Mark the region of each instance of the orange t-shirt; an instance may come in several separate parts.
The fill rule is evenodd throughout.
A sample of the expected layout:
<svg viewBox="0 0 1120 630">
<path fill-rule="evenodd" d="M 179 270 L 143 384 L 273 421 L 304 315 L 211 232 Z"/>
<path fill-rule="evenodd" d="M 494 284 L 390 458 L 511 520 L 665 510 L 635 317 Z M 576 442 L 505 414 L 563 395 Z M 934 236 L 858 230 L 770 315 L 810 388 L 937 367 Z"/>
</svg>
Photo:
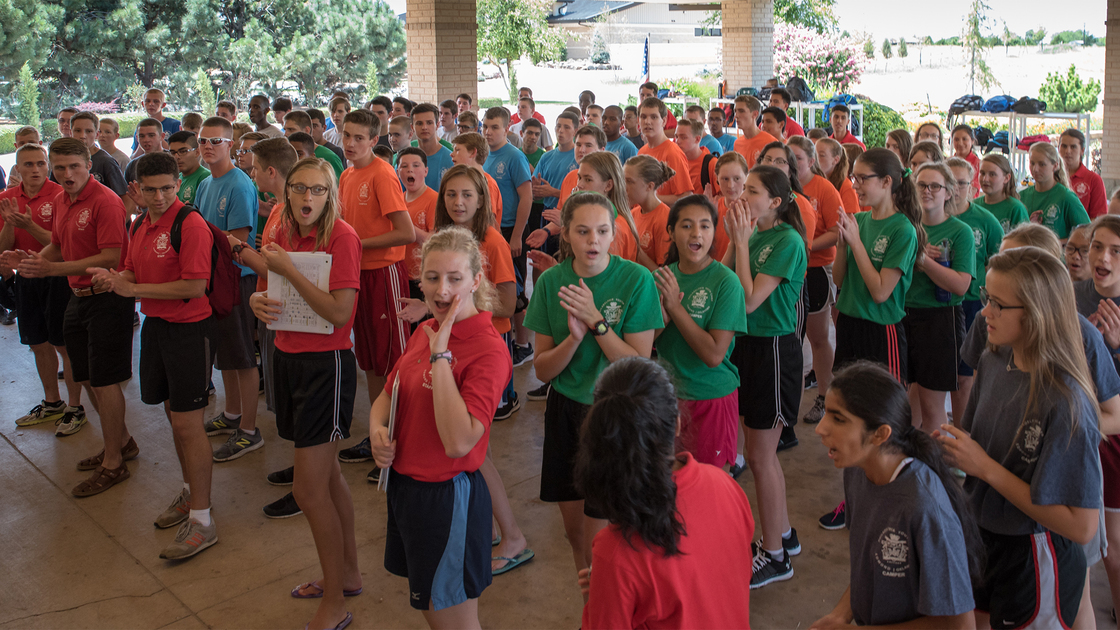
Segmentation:
<svg viewBox="0 0 1120 630">
<path fill-rule="evenodd" d="M 565 203 L 572 193 L 578 182 L 578 169 L 573 170 L 566 175 L 561 185 L 557 208 L 563 208 Z"/>
<path fill-rule="evenodd" d="M 646 144 L 639 150 L 639 154 L 648 155 L 668 165 L 676 173 L 673 177 L 658 188 L 658 193 L 677 196 L 690 194 L 693 192 L 692 181 L 689 175 L 689 164 L 683 152 L 675 142 L 667 139 L 656 147 Z"/>
<path fill-rule="evenodd" d="M 345 170 L 339 179 L 339 193 L 343 217 L 356 231 L 360 239 L 375 237 L 391 232 L 393 227 L 388 216 L 395 212 L 408 212 L 398 176 L 391 165 L 374 157 L 364 169 L 353 166 Z M 405 245 L 384 248 L 363 248 L 361 266 L 362 271 L 383 268 L 404 259 Z"/>
<path fill-rule="evenodd" d="M 842 206 L 844 210 L 847 214 L 853 214 L 861 210 L 858 201 L 858 197 L 855 192 L 850 179 L 845 178 L 842 183 L 839 193 L 841 198 Z"/>
<path fill-rule="evenodd" d="M 796 200 L 805 229 L 807 247 L 811 256 L 812 252 L 812 242 L 818 220 L 817 214 L 809 200 L 803 195 L 797 195 Z"/>
<path fill-rule="evenodd" d="M 261 248 L 270 243 L 275 242 L 284 205 L 282 201 L 278 201 L 273 207 L 261 233 Z M 256 292 L 267 291 L 267 279 L 268 273 L 258 274 L 258 278 L 256 286 Z"/>
<path fill-rule="evenodd" d="M 615 236 L 609 249 L 609 253 L 616 255 L 632 262 L 637 262 L 637 244 L 629 226 L 624 217 L 619 214 L 615 220 Z M 637 226 L 636 220 L 634 225 Z"/>
<path fill-rule="evenodd" d="M 490 226 L 487 230 L 486 237 L 480 244 L 480 250 L 485 257 L 484 268 L 487 278 L 495 288 L 502 283 L 510 282 L 515 283 L 516 279 L 509 245 L 497 228 Z M 511 331 L 511 323 L 509 318 L 500 318 L 494 317 L 493 324 L 499 335 Z"/>
<path fill-rule="evenodd" d="M 662 203 L 650 213 L 643 212 L 640 206 L 635 206 L 632 210 L 632 215 L 639 235 L 641 248 L 658 266 L 663 265 L 668 252 L 670 238 L 667 229 L 667 221 L 670 210 L 668 204 Z"/>
<path fill-rule="evenodd" d="M 767 145 L 778 140 L 766 132 L 759 130 L 758 134 L 749 139 L 744 136 L 739 136 L 733 147 L 734 151 L 739 153 L 744 156 L 748 164 L 748 168 L 753 168 L 762 150 Z"/>
<path fill-rule="evenodd" d="M 438 192 L 426 186 L 419 197 L 410 202 L 406 200 L 407 209 L 414 227 L 429 233 L 434 229 L 435 215 L 435 209 L 438 198 Z M 421 245 L 414 242 L 405 246 L 405 252 L 404 259 L 408 268 L 409 278 L 413 280 L 419 280 L 420 268 L 419 249 Z"/>
<path fill-rule="evenodd" d="M 702 172 L 704 158 L 711 153 L 707 148 L 701 147 L 701 152 L 700 156 L 693 160 L 688 160 L 689 168 L 689 174 L 692 184 L 694 193 L 699 194 L 704 194 L 704 187 L 702 183 Z M 716 174 L 716 163 L 718 158 L 714 157 L 709 160 L 708 166 L 709 176 L 709 181 L 713 187 L 714 194 L 718 194 L 718 186 Z"/>
<path fill-rule="evenodd" d="M 492 210 L 496 219 L 494 225 L 500 225 L 501 221 L 501 214 L 503 206 L 501 192 L 495 179 L 487 173 L 484 173 L 487 179 L 491 205 Z"/>
<path fill-rule="evenodd" d="M 809 199 L 817 216 L 816 227 L 812 239 L 819 237 L 836 226 L 839 221 L 839 215 L 842 205 L 840 194 L 828 180 L 816 174 L 809 183 L 802 188 Z M 832 246 L 811 251 L 809 256 L 808 267 L 820 267 L 834 262 L 836 247 Z"/>
</svg>

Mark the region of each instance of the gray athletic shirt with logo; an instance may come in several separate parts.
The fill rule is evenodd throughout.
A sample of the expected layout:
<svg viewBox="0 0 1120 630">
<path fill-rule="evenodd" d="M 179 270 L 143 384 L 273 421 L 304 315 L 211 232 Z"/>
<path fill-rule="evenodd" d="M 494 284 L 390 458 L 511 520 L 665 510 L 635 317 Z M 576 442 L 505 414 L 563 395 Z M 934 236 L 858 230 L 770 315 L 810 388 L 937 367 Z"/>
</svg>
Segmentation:
<svg viewBox="0 0 1120 630">
<path fill-rule="evenodd" d="M 872 483 L 860 468 L 849 468 L 844 471 L 847 524 L 850 530 L 850 602 L 856 625 L 873 625 L 901 623 L 923 616 L 952 616 L 972 611 L 974 606 L 961 524 L 937 475 L 920 460 L 909 462 L 892 482 L 882 486 Z"/>
</svg>

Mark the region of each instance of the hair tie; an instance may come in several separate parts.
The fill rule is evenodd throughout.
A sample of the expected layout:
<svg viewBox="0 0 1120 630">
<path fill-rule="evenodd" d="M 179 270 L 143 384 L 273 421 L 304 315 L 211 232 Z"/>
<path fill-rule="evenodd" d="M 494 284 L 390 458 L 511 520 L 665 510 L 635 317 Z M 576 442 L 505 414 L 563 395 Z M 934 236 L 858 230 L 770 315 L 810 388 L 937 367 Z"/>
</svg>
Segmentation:
<svg viewBox="0 0 1120 630">
<path fill-rule="evenodd" d="M 795 191 L 791 191 L 789 197 L 789 201 L 795 203 L 796 203 L 796 199 L 797 199 Z"/>
<path fill-rule="evenodd" d="M 908 168 L 904 168 L 902 175 L 904 179 L 905 178 L 909 177 L 912 173 L 912 169 Z"/>
</svg>

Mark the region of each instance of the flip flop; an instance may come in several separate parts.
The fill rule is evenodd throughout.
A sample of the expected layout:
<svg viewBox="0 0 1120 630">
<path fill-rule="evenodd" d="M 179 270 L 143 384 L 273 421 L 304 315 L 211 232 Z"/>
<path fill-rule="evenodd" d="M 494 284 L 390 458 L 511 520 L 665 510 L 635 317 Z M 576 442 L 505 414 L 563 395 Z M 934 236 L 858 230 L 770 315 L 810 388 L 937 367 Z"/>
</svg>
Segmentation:
<svg viewBox="0 0 1120 630">
<path fill-rule="evenodd" d="M 299 599 L 314 599 L 323 597 L 323 590 L 317 580 L 299 585 L 291 591 L 291 597 Z M 353 590 L 343 590 L 344 597 L 351 597 L 359 595 L 363 592 L 363 586 Z M 315 594 L 301 594 L 302 590 L 315 589 Z"/>
<path fill-rule="evenodd" d="M 331 629 L 327 630 L 344 630 L 351 623 L 353 618 L 352 613 L 348 612 L 347 613 L 343 620 Z M 305 625 L 305 630 L 309 630 L 309 623 Z"/>
<path fill-rule="evenodd" d="M 502 540 L 502 535 L 499 533 L 492 541 L 492 546 L 496 546 L 500 544 Z"/>
<path fill-rule="evenodd" d="M 508 563 L 499 569 L 493 571 L 492 574 L 496 576 L 510 571 L 517 567 L 530 561 L 536 556 L 531 549 L 526 549 L 513 558 L 505 557 L 492 557 L 492 560 L 504 560 Z"/>
</svg>

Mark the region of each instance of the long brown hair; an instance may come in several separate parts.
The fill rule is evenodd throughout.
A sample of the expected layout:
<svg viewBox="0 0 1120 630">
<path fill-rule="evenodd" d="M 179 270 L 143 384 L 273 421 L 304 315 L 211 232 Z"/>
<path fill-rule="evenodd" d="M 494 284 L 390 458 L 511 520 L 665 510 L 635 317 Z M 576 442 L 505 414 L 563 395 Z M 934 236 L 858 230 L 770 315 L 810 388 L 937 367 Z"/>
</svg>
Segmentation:
<svg viewBox="0 0 1120 630">
<path fill-rule="evenodd" d="M 839 193 L 844 182 L 848 179 L 849 171 L 849 164 L 847 152 L 843 146 L 837 141 L 831 138 L 825 138 L 818 141 L 816 146 L 818 150 L 823 147 L 827 149 L 831 155 L 839 160 L 831 173 L 827 174 L 826 178 L 834 187 Z"/>
<path fill-rule="evenodd" d="M 471 223 L 470 231 L 480 243 L 485 240 L 487 231 L 492 224 L 493 216 L 490 204 L 488 183 L 483 174 L 468 165 L 456 165 L 447 171 L 442 178 L 435 210 L 435 226 L 437 230 L 456 224 L 450 216 L 446 208 L 444 197 L 448 183 L 455 177 L 465 177 L 469 179 L 474 188 L 479 200 L 479 206 Z"/>
<path fill-rule="evenodd" d="M 328 190 L 326 194 L 327 198 L 323 211 L 313 226 L 317 229 L 315 244 L 315 251 L 321 250 L 329 243 L 335 222 L 341 219 L 341 205 L 339 201 L 337 183 L 334 170 L 325 160 L 313 157 L 309 157 L 301 160 L 294 165 L 289 172 L 285 181 L 283 196 L 284 206 L 281 217 L 281 223 L 288 231 L 290 243 L 295 241 L 298 229 L 298 225 L 292 205 L 289 198 L 289 187 L 295 175 L 304 170 L 315 170 L 321 175 Z"/>
<path fill-rule="evenodd" d="M 997 153 L 990 153 L 982 158 L 982 162 L 990 163 L 1000 169 L 1004 174 L 1011 176 L 1004 185 L 1003 192 L 1008 198 L 1020 199 L 1016 184 L 1016 175 L 1009 161 L 1004 155 Z"/>
</svg>

